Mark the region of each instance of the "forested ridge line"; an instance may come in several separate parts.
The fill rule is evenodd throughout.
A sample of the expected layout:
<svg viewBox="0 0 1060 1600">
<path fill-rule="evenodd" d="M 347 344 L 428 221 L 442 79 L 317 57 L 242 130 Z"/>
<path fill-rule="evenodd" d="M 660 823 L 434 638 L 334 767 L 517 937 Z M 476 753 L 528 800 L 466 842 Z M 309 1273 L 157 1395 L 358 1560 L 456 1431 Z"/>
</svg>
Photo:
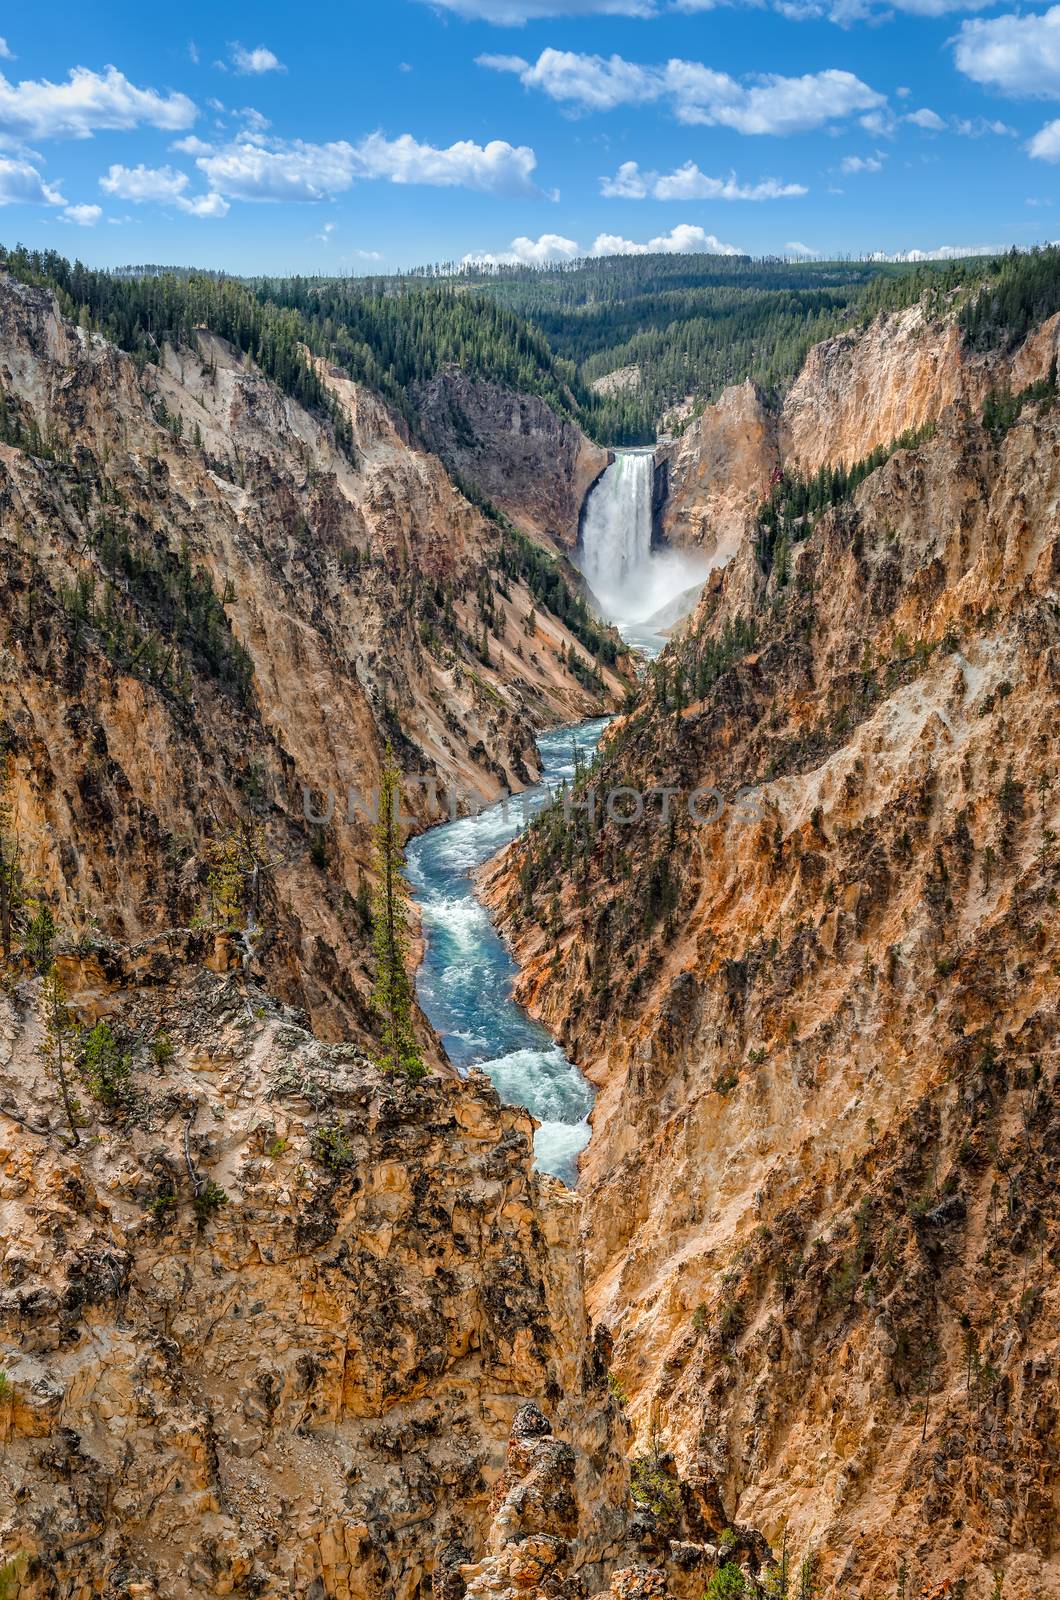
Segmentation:
<svg viewBox="0 0 1060 1600">
<path fill-rule="evenodd" d="M 728 385 L 750 379 L 767 392 L 780 392 L 794 379 L 813 345 L 848 328 L 865 327 L 877 314 L 923 302 L 929 314 L 956 313 L 969 349 L 1009 348 L 1060 305 L 1060 249 L 1048 247 L 996 257 L 922 263 L 757 261 L 741 257 L 619 257 L 544 268 L 432 269 L 396 277 L 235 279 L 222 273 L 149 267 L 108 272 L 71 263 L 53 251 L 0 250 L 0 267 L 56 293 L 65 312 L 145 361 L 157 360 L 163 343 L 182 344 L 203 324 L 238 347 L 287 392 L 330 419 L 344 445 L 346 424 L 323 383 L 303 355 L 302 345 L 383 396 L 416 431 L 415 387 L 451 365 L 541 398 L 605 446 L 652 443 L 666 415 L 680 402 L 709 403 Z M 625 367 L 633 369 L 630 383 L 598 394 L 593 381 Z"/>
</svg>

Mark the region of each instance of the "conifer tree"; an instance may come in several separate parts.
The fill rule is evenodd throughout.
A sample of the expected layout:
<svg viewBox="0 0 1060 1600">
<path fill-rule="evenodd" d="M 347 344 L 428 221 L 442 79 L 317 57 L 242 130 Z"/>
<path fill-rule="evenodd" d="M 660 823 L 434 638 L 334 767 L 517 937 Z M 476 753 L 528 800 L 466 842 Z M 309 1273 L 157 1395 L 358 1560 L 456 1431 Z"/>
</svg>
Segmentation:
<svg viewBox="0 0 1060 1600">
<path fill-rule="evenodd" d="M 8 757 L 2 754 L 0 769 L 0 952 L 5 962 L 10 959 L 14 915 L 21 903 L 21 878 L 18 835 L 15 829 L 8 774 Z"/>
<path fill-rule="evenodd" d="M 382 1053 L 379 1065 L 384 1072 L 401 1074 L 411 1081 L 420 1080 L 427 1072 L 416 1045 L 412 1021 L 413 995 L 407 965 L 408 942 L 406 902 L 407 890 L 402 874 L 402 853 L 399 834 L 400 775 L 388 745 L 382 778 L 376 833 L 376 864 L 379 882 L 375 897 L 373 943 L 376 965 L 374 1003 L 382 1023 Z"/>
<path fill-rule="evenodd" d="M 71 1146 L 81 1144 L 77 1124 L 78 1104 L 71 1091 L 69 1079 L 76 1028 L 67 1008 L 64 986 L 53 964 L 43 978 L 39 1004 L 39 1014 L 43 1037 L 38 1052 L 46 1072 L 58 1085 L 68 1125 Z"/>
</svg>

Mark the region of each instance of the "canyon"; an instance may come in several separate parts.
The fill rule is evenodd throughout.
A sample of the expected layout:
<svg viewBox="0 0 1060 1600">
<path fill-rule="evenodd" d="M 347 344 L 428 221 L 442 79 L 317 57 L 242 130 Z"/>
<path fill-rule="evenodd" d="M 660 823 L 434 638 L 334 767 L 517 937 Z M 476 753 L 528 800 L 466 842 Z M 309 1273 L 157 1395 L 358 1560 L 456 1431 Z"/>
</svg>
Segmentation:
<svg viewBox="0 0 1060 1600">
<path fill-rule="evenodd" d="M 49 1057 L 34 961 L 15 958 L 0 996 L 0 1591 L 13 1600 L 214 1595 L 471 1600 L 699 1600 L 729 1574 L 756 1594 L 1028 1600 L 1058 1594 L 1057 973 L 1060 422 L 1052 393 L 1060 319 L 1049 319 L 1015 350 L 973 355 L 949 313 L 909 307 L 817 346 L 782 398 L 736 384 L 646 458 L 649 556 L 665 545 L 707 573 L 701 596 L 659 659 L 637 669 L 614 634 L 576 608 L 588 502 L 614 459 L 541 400 L 447 368 L 418 394 L 419 435 L 377 395 L 314 359 L 353 443 L 208 329 L 147 365 L 64 317 L 48 291 L 0 273 L 0 557 L 0 729 L 22 874 L 59 923 L 55 958 L 73 1023 L 108 1026 L 128 1057 L 129 1088 L 109 1103 L 84 1093 L 75 1137 Z M 389 757 L 475 808 L 538 779 L 538 732 L 610 715 L 596 766 L 574 768 L 575 789 L 718 787 L 721 813 L 699 826 L 681 803 L 629 823 L 552 806 L 478 875 L 519 968 L 516 996 L 587 1075 L 597 1093 L 576 1190 L 534 1167 L 534 1121 L 475 1070 L 456 1073 L 424 1015 L 415 1020 L 429 1075 L 407 1084 L 373 1065 L 370 817 L 321 823 L 328 791 L 370 793 Z M 777 483 L 891 449 L 855 489 L 769 545 L 759 518 Z M 237 840 L 259 895 L 244 937 L 210 919 L 219 846 Z M 1045 386 L 1004 430 L 983 424 L 989 394 Z M 423 787 L 406 786 L 410 833 L 435 821 Z"/>
</svg>

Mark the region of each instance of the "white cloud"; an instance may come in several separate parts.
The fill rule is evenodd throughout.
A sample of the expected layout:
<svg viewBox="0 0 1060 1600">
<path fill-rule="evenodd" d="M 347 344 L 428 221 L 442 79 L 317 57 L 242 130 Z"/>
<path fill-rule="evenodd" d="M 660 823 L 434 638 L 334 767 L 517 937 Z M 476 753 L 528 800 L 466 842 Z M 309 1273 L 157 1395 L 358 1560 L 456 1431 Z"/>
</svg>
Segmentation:
<svg viewBox="0 0 1060 1600">
<path fill-rule="evenodd" d="M 230 47 L 230 57 L 234 71 L 241 75 L 259 75 L 271 72 L 286 72 L 287 68 L 271 50 L 262 45 L 248 50 L 235 41 Z"/>
<path fill-rule="evenodd" d="M 786 253 L 803 259 L 809 259 L 818 257 L 820 253 L 817 249 L 799 241 L 789 241 L 785 246 Z"/>
<path fill-rule="evenodd" d="M 924 130 L 937 132 L 945 129 L 947 125 L 944 119 L 931 108 L 922 108 L 906 114 L 901 119 Z"/>
<path fill-rule="evenodd" d="M 808 191 L 805 186 L 769 178 L 752 185 L 739 183 L 733 173 L 724 179 L 705 175 L 694 162 L 689 161 L 669 174 L 641 170 L 636 162 L 628 161 L 622 164 L 614 178 L 601 178 L 601 194 L 610 198 L 673 200 L 709 199 L 757 201 L 805 195 Z"/>
<path fill-rule="evenodd" d="M 664 235 L 641 242 L 628 239 L 620 235 L 600 233 L 587 251 L 575 240 L 554 234 L 543 234 L 536 241 L 524 236 L 514 239 L 507 250 L 495 253 L 477 252 L 465 255 L 463 265 L 544 265 L 551 261 L 572 260 L 587 255 L 593 256 L 704 253 L 730 256 L 743 253 L 736 247 L 722 242 L 696 225 L 680 224 Z"/>
<path fill-rule="evenodd" d="M 66 206 L 62 213 L 64 220 L 83 227 L 94 227 L 102 215 L 102 208 L 98 205 L 80 203 Z"/>
<path fill-rule="evenodd" d="M 197 196 L 187 196 L 189 179 L 186 174 L 168 166 L 151 169 L 142 164 L 133 169 L 115 163 L 100 181 L 100 188 L 109 195 L 139 204 L 149 202 L 174 205 L 187 214 L 201 218 L 218 218 L 228 214 L 229 206 L 219 193 L 213 192 Z"/>
<path fill-rule="evenodd" d="M 113 66 L 107 66 L 101 74 L 81 67 L 72 68 L 67 81 L 58 85 L 46 80 L 24 80 L 14 85 L 0 73 L 0 128 L 31 139 L 64 136 L 87 138 L 95 131 L 130 129 L 143 124 L 166 130 L 180 130 L 191 126 L 197 114 L 194 103 L 182 93 L 161 94 L 153 89 L 139 89 Z"/>
<path fill-rule="evenodd" d="M 927 250 L 917 248 L 891 253 L 881 251 L 873 252 L 869 259 L 882 262 L 904 262 L 937 261 L 996 254 L 996 248 L 987 245 L 967 246 L 945 245 Z"/>
<path fill-rule="evenodd" d="M 173 142 L 170 148 L 181 153 L 193 156 L 197 156 L 211 154 L 213 146 L 194 135 L 190 135 Z"/>
<path fill-rule="evenodd" d="M 0 59 L 4 59 L 11 60 L 15 59 L 14 54 L 9 47 L 6 39 L 0 36 Z"/>
<path fill-rule="evenodd" d="M 657 15 L 654 0 L 425 0 L 425 2 L 448 10 L 465 20 L 482 21 L 502 26 L 523 26 L 529 21 L 565 16 L 587 16 L 610 15 L 645 18 Z"/>
<path fill-rule="evenodd" d="M 960 136 L 978 138 L 989 135 L 1017 137 L 1017 130 L 997 119 L 990 119 L 980 116 L 972 119 L 955 118 L 953 123 L 954 131 Z"/>
<path fill-rule="evenodd" d="M 134 168 L 113 164 L 106 175 L 100 179 L 100 189 L 114 197 L 139 203 L 153 201 L 158 202 L 171 201 L 186 190 L 189 180 L 186 174 L 168 166 L 157 168 L 149 168 L 142 164 Z"/>
<path fill-rule="evenodd" d="M 392 140 L 377 132 L 361 140 L 356 146 L 342 140 L 319 146 L 301 141 L 284 142 L 248 137 L 196 159 L 213 191 L 231 198 L 255 201 L 318 201 L 347 190 L 357 180 L 383 179 L 399 185 L 420 184 L 437 187 L 464 187 L 497 194 L 538 194 L 532 178 L 537 159 L 532 149 L 497 140 L 483 146 L 464 140 L 443 149 L 418 142 L 408 133 Z"/>
<path fill-rule="evenodd" d="M 179 209 L 195 217 L 206 219 L 218 219 L 224 217 L 230 209 L 229 203 L 218 193 L 212 191 L 206 194 L 194 197 L 178 197 L 176 203 Z"/>
<path fill-rule="evenodd" d="M 1055 163 L 1060 160 L 1060 120 L 1055 120 L 1046 124 L 1032 137 L 1027 146 L 1028 152 L 1033 158 Z"/>
<path fill-rule="evenodd" d="M 0 156 L 0 206 L 11 204 L 30 204 L 65 205 L 64 198 L 56 188 L 45 181 L 38 170 L 27 161 Z"/>
<path fill-rule="evenodd" d="M 987 20 L 969 20 L 962 23 L 955 45 L 955 58 L 958 69 L 974 81 L 1017 97 L 1060 97 L 1060 5 L 1055 5 L 1042 14 L 1006 15 Z"/>
<path fill-rule="evenodd" d="M 525 87 L 537 89 L 574 112 L 605 111 L 624 105 L 661 101 L 668 104 L 675 117 L 685 124 L 726 126 L 745 134 L 787 134 L 811 130 L 858 113 L 886 106 L 885 98 L 848 71 L 830 69 L 797 77 L 761 73 L 745 83 L 696 62 L 673 59 L 662 65 L 639 65 L 616 55 L 605 57 L 546 48 L 532 65 L 517 56 L 480 55 L 479 64 L 491 69 L 516 74 Z"/>
<path fill-rule="evenodd" d="M 882 170 L 884 159 L 880 153 L 868 157 L 850 156 L 841 159 L 839 171 L 847 175 L 870 172 L 874 173 Z"/>
<path fill-rule="evenodd" d="M 642 242 L 633 241 L 617 235 L 603 234 L 598 235 L 589 252 L 593 256 L 702 253 L 731 256 L 743 253 L 736 247 L 722 242 L 696 225 L 678 224 L 667 234 Z"/>
<path fill-rule="evenodd" d="M 462 259 L 464 265 L 542 265 L 551 261 L 576 259 L 583 252 L 576 241 L 554 233 L 545 233 L 535 240 L 523 235 L 514 239 L 506 251 L 491 253 L 480 252 L 467 255 Z"/>
</svg>

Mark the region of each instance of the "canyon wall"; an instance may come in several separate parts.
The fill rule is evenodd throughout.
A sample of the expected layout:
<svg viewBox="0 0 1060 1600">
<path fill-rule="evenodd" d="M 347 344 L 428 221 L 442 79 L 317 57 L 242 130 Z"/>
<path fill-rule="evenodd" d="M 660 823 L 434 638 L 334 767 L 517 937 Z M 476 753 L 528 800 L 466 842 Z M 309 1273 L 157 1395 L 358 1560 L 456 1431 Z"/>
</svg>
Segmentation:
<svg viewBox="0 0 1060 1600">
<path fill-rule="evenodd" d="M 660 528 L 668 543 L 696 545 L 726 560 L 735 552 L 756 509 L 769 494 L 772 476 L 782 467 L 811 476 L 821 468 L 843 462 L 849 467 L 907 433 L 935 422 L 953 405 L 979 409 L 991 384 L 1010 381 L 1016 390 L 1047 374 L 1060 337 L 1060 318 L 1050 318 L 1011 360 L 968 354 L 952 318 L 937 319 L 918 306 L 880 315 L 868 327 L 839 335 L 814 347 L 786 395 L 771 402 L 749 381 L 725 390 L 716 403 L 705 406 L 679 437 L 656 452 L 668 475 L 668 493 Z"/>
<path fill-rule="evenodd" d="M 523 968 L 518 995 L 556 1031 L 599 1088 L 582 1176 L 589 1305 L 610 1328 L 641 1449 L 654 1439 L 675 1454 L 681 1476 L 713 1483 L 730 1518 L 819 1561 L 823 1593 L 844 1597 L 953 1592 L 1028 1600 L 1060 1593 L 1055 1436 L 1060 1395 L 1057 1049 L 1060 717 L 1060 419 L 1053 399 L 1029 405 L 1008 431 L 987 432 L 969 399 L 986 380 L 958 355 L 950 333 L 929 330 L 920 365 L 895 366 L 890 393 L 881 393 L 886 328 L 874 324 L 860 345 L 871 377 L 843 387 L 857 369 L 858 345 L 834 340 L 813 355 L 777 423 L 777 443 L 820 465 L 817 427 L 846 459 L 935 414 L 935 436 L 893 456 L 846 501 L 823 513 L 781 569 L 762 563 L 748 537 L 710 585 L 691 627 L 651 674 L 634 712 L 614 723 L 594 786 L 600 821 L 547 819 L 494 868 L 489 889 Z M 681 799 L 627 824 L 603 818 L 601 797 L 614 785 L 691 791 L 706 783 L 724 792 L 696 826 Z M 1044 377 L 1056 345 L 1051 324 L 990 379 Z M 731 482 L 742 486 L 759 447 L 754 428 L 739 429 Z M 949 364 L 965 374 L 963 392 L 945 378 L 937 407 L 926 384 Z M 902 370 L 926 374 L 898 406 Z M 912 337 L 908 315 L 897 322 L 896 349 Z M 685 440 L 685 484 L 693 482 L 694 450 Z"/>
<path fill-rule="evenodd" d="M 329 1596 L 341 1600 L 462 1593 L 458 1568 L 482 1555 L 513 1416 L 532 1397 L 564 1434 L 571 1569 L 598 1583 L 621 1549 L 627 1522 L 624 1426 L 608 1393 L 606 1361 L 590 1342 L 579 1273 L 579 1201 L 557 1181 L 532 1174 L 532 1124 L 526 1112 L 502 1106 L 486 1079 L 434 1078 L 412 1087 L 384 1079 L 357 1044 L 323 1045 L 253 983 L 206 972 L 195 936 L 173 931 L 126 951 L 105 943 L 58 960 L 73 1016 L 85 1024 L 104 1018 L 131 1058 L 131 1077 L 114 1105 L 81 1094 L 78 1146 L 72 1147 L 58 1087 L 42 1067 L 34 979 L 25 976 L 0 999 L 0 1198 L 4 1248 L 0 1271 L 0 1571 L 16 1600 L 123 1594 L 179 1600 L 189 1595 Z"/>
<path fill-rule="evenodd" d="M 202 897 L 209 842 L 242 827 L 257 837 L 271 932 L 257 953 L 271 985 L 331 1038 L 366 1022 L 364 899 L 371 859 L 370 807 L 388 740 L 401 769 L 469 805 L 521 788 L 538 774 L 534 729 L 595 712 L 623 686 L 528 588 L 519 551 L 457 491 L 438 458 L 412 446 L 378 397 L 330 371 L 324 373 L 352 426 L 352 450 L 337 449 L 331 431 L 210 334 L 142 369 L 105 340 L 63 321 L 48 293 L 0 277 L 0 384 L 8 444 L 0 444 L 0 717 L 25 871 L 67 926 L 97 925 L 123 941 L 193 919 Z M 427 819 L 428 789 L 422 781 L 404 801 L 416 822 Z M 336 815 L 326 827 L 306 820 L 306 792 L 312 816 L 325 816 L 330 791 Z"/>
<path fill-rule="evenodd" d="M 573 422 L 562 419 L 540 396 L 516 393 L 501 385 L 452 367 L 412 389 L 420 428 L 429 447 L 466 483 L 471 484 L 529 533 L 573 550 L 577 543 L 581 509 L 589 489 L 607 466 L 611 453 L 592 443 Z"/>
</svg>

